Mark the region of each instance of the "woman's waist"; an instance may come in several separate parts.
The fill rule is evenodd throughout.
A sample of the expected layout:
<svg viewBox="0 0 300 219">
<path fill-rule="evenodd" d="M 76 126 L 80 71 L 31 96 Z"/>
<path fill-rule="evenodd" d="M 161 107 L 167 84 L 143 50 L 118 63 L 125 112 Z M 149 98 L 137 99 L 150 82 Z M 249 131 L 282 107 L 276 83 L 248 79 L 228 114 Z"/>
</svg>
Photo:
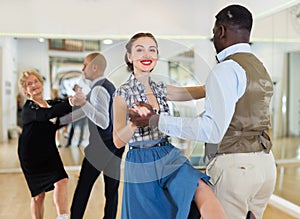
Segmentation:
<svg viewBox="0 0 300 219">
<path fill-rule="evenodd" d="M 130 149 L 139 148 L 148 148 L 153 147 L 164 146 L 170 144 L 169 140 L 170 139 L 166 136 L 163 137 L 158 139 L 153 139 L 143 140 L 131 142 L 129 143 L 129 147 Z"/>
</svg>

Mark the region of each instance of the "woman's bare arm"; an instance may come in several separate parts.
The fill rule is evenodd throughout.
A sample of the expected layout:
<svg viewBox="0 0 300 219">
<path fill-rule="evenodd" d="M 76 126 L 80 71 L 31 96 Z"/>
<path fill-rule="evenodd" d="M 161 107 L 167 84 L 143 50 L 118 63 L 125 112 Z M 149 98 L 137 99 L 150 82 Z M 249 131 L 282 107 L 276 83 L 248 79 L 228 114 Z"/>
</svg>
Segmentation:
<svg viewBox="0 0 300 219">
<path fill-rule="evenodd" d="M 167 85 L 167 99 L 171 101 L 186 101 L 204 98 L 205 96 L 205 85 L 201 86 L 180 87 L 169 85 Z"/>
<path fill-rule="evenodd" d="M 137 127 L 131 122 L 130 121 L 127 125 L 126 117 L 127 119 L 127 105 L 125 101 L 122 97 L 118 96 L 114 96 L 113 107 L 114 116 L 113 127 L 114 125 L 113 134 L 113 139 L 114 143 L 117 148 L 121 148 L 125 146 L 128 143 Z"/>
</svg>

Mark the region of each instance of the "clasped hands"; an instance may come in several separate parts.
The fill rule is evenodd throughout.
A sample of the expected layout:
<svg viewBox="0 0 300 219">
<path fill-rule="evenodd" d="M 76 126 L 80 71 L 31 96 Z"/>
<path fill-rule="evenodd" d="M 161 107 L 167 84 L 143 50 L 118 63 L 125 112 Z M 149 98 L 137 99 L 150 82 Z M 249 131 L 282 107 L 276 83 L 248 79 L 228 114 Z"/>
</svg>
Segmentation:
<svg viewBox="0 0 300 219">
<path fill-rule="evenodd" d="M 129 118 L 129 120 L 135 125 L 139 127 L 154 126 L 154 127 L 158 126 L 159 115 L 155 113 L 152 106 L 151 105 L 144 102 L 137 102 L 135 107 L 129 108 L 129 114 L 128 112 Z"/>
<path fill-rule="evenodd" d="M 82 106 L 87 102 L 85 94 L 82 91 L 82 89 L 78 89 L 75 94 L 75 95 L 71 97 L 71 101 L 73 105 L 78 106 Z"/>
</svg>

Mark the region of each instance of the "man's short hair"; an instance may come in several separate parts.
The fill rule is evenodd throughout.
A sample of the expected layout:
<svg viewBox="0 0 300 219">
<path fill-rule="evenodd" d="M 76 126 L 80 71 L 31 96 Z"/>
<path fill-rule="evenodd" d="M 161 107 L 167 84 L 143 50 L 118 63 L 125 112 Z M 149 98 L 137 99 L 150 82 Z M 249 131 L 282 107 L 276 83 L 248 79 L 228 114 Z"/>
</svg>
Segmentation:
<svg viewBox="0 0 300 219">
<path fill-rule="evenodd" d="M 241 29 L 246 29 L 250 32 L 252 28 L 253 19 L 252 16 L 251 12 L 246 8 L 240 5 L 229 5 L 223 9 L 215 16 L 217 25 L 218 24 L 235 26 Z"/>
</svg>

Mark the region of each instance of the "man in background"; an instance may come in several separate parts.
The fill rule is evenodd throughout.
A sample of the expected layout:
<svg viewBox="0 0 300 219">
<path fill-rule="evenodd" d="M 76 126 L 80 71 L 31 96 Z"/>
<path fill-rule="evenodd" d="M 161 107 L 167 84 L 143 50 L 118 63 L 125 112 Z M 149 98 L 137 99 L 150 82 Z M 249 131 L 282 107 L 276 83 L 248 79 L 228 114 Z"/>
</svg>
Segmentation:
<svg viewBox="0 0 300 219">
<path fill-rule="evenodd" d="M 92 188 L 100 173 L 103 172 L 105 187 L 105 196 L 106 200 L 104 212 L 104 219 L 116 219 L 118 201 L 118 192 L 120 173 L 120 165 L 121 159 L 124 149 L 117 149 L 114 144 L 112 134 L 113 128 L 112 113 L 112 96 L 115 90 L 115 86 L 103 75 L 106 68 L 106 59 L 101 53 L 92 53 L 87 55 L 84 61 L 82 70 L 85 78 L 91 81 L 91 89 L 87 96 L 80 90 L 74 95 L 74 104 L 77 106 L 81 106 L 79 110 L 88 118 L 89 134 L 90 132 L 89 143 L 85 148 L 85 156 L 83 160 L 77 186 L 73 198 L 71 208 L 71 219 L 82 219 L 85 211 Z M 78 111 L 73 113 L 73 117 L 80 117 Z"/>
</svg>

